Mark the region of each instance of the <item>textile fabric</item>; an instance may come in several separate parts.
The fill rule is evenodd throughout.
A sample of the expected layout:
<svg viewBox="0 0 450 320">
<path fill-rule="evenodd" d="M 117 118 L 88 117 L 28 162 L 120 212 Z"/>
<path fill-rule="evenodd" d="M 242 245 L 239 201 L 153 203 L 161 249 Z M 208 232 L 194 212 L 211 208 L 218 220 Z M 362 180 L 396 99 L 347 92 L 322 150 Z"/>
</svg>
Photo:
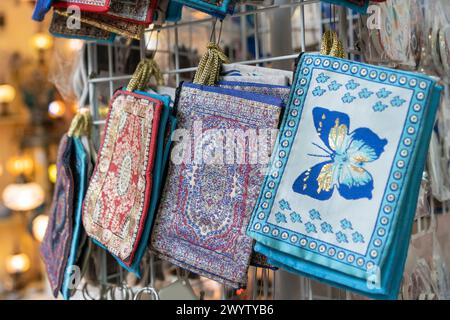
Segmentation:
<svg viewBox="0 0 450 320">
<path fill-rule="evenodd" d="M 425 158 L 439 100 L 441 89 L 432 78 L 423 75 L 380 67 L 314 54 L 303 54 L 298 65 L 291 94 L 272 159 L 272 164 L 254 210 L 247 233 L 257 241 L 255 250 L 269 256 L 269 262 L 296 273 L 304 275 L 375 298 L 395 298 L 399 288 L 410 235 Z"/>
<path fill-rule="evenodd" d="M 152 235 L 151 247 L 160 257 L 188 270 L 210 278 L 235 288 L 245 286 L 247 281 L 247 272 L 253 241 L 245 235 L 245 229 L 264 177 L 263 170 L 264 166 L 258 163 L 238 162 L 225 163 L 216 162 L 207 154 L 204 162 L 190 161 L 192 155 L 190 151 L 182 152 L 182 163 L 170 162 L 166 182 Z M 196 137 L 201 140 L 193 143 L 201 150 L 205 147 L 209 153 L 225 130 L 272 129 L 277 128 L 282 102 L 280 98 L 227 89 L 186 83 L 181 88 L 178 99 L 177 110 L 178 128 L 186 129 L 191 137 Z M 188 146 L 182 144 L 173 146 L 172 161 L 179 149 Z M 246 158 L 250 157 L 249 152 L 245 151 Z M 201 121 L 202 128 L 196 128 Z M 197 136 L 202 132 L 202 137 Z"/>
<path fill-rule="evenodd" d="M 162 106 L 161 102 L 145 95 L 119 90 L 113 97 L 96 166 L 88 188 L 87 194 L 83 206 L 83 224 L 88 235 L 95 241 L 102 245 L 119 260 L 127 266 L 131 266 L 144 229 L 150 202 L 150 197 L 152 190 L 152 175 L 159 122 Z"/>
</svg>

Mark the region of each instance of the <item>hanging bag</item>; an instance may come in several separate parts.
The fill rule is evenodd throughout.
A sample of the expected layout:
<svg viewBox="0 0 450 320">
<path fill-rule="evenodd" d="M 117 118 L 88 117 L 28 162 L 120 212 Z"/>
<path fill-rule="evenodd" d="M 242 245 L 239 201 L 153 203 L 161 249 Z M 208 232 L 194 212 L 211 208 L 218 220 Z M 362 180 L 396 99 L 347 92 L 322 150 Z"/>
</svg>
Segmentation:
<svg viewBox="0 0 450 320">
<path fill-rule="evenodd" d="M 152 189 L 155 152 L 157 146 L 160 117 L 163 107 L 163 102 L 135 90 L 144 88 L 147 84 L 152 73 L 153 61 L 145 59 L 139 65 L 126 90 L 118 90 L 113 97 L 105 128 L 102 142 L 96 165 L 83 206 L 83 224 L 88 235 L 98 244 L 105 248 L 124 265 L 129 267 L 133 265 L 136 252 L 141 242 L 141 238 L 145 229 L 150 204 Z"/>
<path fill-rule="evenodd" d="M 430 137 L 442 89 L 433 78 L 424 75 L 379 67 L 328 56 L 305 53 L 300 56 L 289 101 L 269 171 L 248 227 L 248 234 L 256 240 L 255 250 L 269 257 L 269 262 L 294 273 L 306 276 L 374 298 L 396 298 L 399 288 L 416 206 L 418 193 Z"/>
</svg>

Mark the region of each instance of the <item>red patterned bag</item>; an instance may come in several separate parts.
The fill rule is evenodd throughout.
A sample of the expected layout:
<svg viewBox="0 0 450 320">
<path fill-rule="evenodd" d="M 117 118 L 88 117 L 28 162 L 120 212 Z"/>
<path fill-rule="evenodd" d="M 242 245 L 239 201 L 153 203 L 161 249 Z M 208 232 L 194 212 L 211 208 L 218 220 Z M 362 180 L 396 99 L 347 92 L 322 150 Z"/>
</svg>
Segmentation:
<svg viewBox="0 0 450 320">
<path fill-rule="evenodd" d="M 83 205 L 83 224 L 88 235 L 98 244 L 106 249 L 127 266 L 132 265 L 135 252 L 139 245 L 141 235 L 144 228 L 150 203 L 150 198 L 152 187 L 152 174 L 154 162 L 154 155 L 157 141 L 159 121 L 163 103 L 144 94 L 119 89 L 113 97 L 96 166 Z"/>
</svg>

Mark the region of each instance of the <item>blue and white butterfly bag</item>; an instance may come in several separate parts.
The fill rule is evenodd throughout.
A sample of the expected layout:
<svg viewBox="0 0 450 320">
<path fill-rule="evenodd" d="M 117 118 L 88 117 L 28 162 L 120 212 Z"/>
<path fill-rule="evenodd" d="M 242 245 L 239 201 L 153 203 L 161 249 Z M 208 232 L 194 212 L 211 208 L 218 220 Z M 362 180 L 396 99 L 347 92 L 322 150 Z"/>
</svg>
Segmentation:
<svg viewBox="0 0 450 320">
<path fill-rule="evenodd" d="M 424 75 L 385 68 L 317 54 L 304 54 L 299 58 L 289 101 L 268 174 L 248 228 L 248 234 L 256 240 L 255 250 L 267 256 L 272 264 L 298 274 L 303 275 L 374 298 L 396 298 L 400 285 L 412 227 L 420 183 L 428 147 L 442 88 L 431 78 Z"/>
</svg>

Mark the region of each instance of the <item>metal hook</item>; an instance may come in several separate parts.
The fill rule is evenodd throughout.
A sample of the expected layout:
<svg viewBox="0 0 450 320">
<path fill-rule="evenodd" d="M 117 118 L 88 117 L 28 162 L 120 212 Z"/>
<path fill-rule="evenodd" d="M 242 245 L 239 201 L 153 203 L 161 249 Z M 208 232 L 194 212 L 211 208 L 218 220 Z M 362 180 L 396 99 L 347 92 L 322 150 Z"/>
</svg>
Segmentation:
<svg viewBox="0 0 450 320">
<path fill-rule="evenodd" d="M 210 41 L 208 42 L 215 42 L 216 37 L 215 33 L 217 21 L 218 19 L 216 18 L 213 23 L 212 29 L 210 37 Z"/>
</svg>

